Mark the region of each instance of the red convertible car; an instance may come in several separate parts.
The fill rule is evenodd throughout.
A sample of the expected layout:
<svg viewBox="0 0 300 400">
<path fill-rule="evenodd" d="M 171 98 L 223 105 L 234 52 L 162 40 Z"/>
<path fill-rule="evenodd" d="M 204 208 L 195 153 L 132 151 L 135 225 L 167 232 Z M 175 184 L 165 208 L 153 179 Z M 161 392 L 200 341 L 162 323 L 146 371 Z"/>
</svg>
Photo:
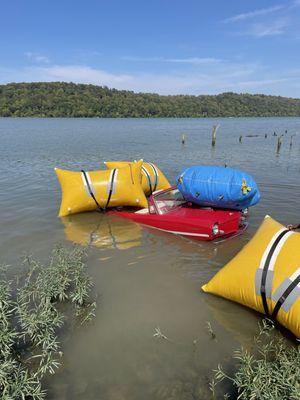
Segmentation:
<svg viewBox="0 0 300 400">
<path fill-rule="evenodd" d="M 131 211 L 123 209 L 117 209 L 110 212 L 110 213 L 162 231 L 184 236 L 192 239 L 208 241 L 237 235 L 243 233 L 246 229 L 248 225 L 246 211 L 226 210 L 207 207 L 201 207 L 188 202 L 183 197 L 175 186 L 169 189 L 155 192 L 150 196 L 148 208 L 135 211 Z"/>
</svg>

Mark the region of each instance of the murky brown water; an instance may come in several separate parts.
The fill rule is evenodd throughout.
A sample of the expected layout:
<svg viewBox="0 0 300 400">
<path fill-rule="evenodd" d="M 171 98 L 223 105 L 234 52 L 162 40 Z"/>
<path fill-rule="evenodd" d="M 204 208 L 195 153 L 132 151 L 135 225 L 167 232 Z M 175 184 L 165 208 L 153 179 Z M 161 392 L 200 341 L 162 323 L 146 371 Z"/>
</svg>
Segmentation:
<svg viewBox="0 0 300 400">
<path fill-rule="evenodd" d="M 258 315 L 242 307 L 201 292 L 200 287 L 248 241 L 266 213 L 285 223 L 300 222 L 299 205 L 300 139 L 295 136 L 293 147 L 289 148 L 289 135 L 300 132 L 300 118 L 265 118 L 259 119 L 190 120 L 186 119 L 137 120 L 0 119 L 0 206 L 0 261 L 11 264 L 11 271 L 17 271 L 19 258 L 23 252 L 31 252 L 42 259 L 48 256 L 55 242 L 76 243 L 90 246 L 88 268 L 95 282 L 95 289 L 99 295 L 97 317 L 92 325 L 70 332 L 63 337 L 64 353 L 64 365 L 55 376 L 48 379 L 46 385 L 51 399 L 101 399 L 105 400 L 142 399 L 209 399 L 208 382 L 213 368 L 220 362 L 230 366 L 232 349 L 250 342 L 257 328 Z M 113 216 L 89 213 L 57 219 L 60 193 L 53 170 L 54 166 L 81 169 L 95 169 L 106 159 L 135 159 L 139 157 L 156 162 L 172 181 L 184 166 L 196 164 L 224 164 L 245 169 L 257 179 L 262 191 L 262 201 L 252 212 L 249 229 L 245 235 L 217 244 L 196 242 L 149 229 Z M 210 128 L 216 121 L 221 124 L 216 148 L 212 151 L 210 147 Z M 282 133 L 287 130 L 280 154 L 276 155 L 276 139 L 269 134 L 275 130 Z M 260 138 L 244 138 L 243 143 L 238 143 L 239 134 L 259 134 Z M 206 326 L 208 320 L 216 334 L 216 340 L 212 340 Z M 157 339 L 154 335 L 158 326 L 168 340 Z M 186 147 L 181 147 L 180 136 L 184 132 L 187 137 Z M 264 140 L 265 132 L 270 135 Z"/>
</svg>

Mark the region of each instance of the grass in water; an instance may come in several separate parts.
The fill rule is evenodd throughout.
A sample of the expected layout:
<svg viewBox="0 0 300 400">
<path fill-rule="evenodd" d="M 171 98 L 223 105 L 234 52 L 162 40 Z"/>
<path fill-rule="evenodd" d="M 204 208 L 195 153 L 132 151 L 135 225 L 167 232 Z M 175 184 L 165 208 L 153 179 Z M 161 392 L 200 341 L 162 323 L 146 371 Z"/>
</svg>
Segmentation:
<svg viewBox="0 0 300 400">
<path fill-rule="evenodd" d="M 86 255 L 84 250 L 76 247 L 68 250 L 58 246 L 53 252 L 47 265 L 43 265 L 30 257 L 26 257 L 24 263 L 26 267 L 26 274 L 16 280 L 8 280 L 5 267 L 1 268 L 0 287 L 0 392 L 2 400 L 13 400 L 26 399 L 39 400 L 45 398 L 46 393 L 42 388 L 41 382 L 46 373 L 54 374 L 59 367 L 62 355 L 61 346 L 58 340 L 58 334 L 64 323 L 65 317 L 61 303 L 68 303 L 72 305 L 73 315 L 80 324 L 90 321 L 95 315 L 96 303 L 89 301 L 92 282 L 87 274 L 84 260 Z"/>
<path fill-rule="evenodd" d="M 244 400 L 300 400 L 300 352 L 299 347 L 290 343 L 278 332 L 274 332 L 274 326 L 268 321 L 264 321 L 256 338 L 254 348 L 252 352 L 242 348 L 234 353 L 234 358 L 238 363 L 237 368 L 233 375 L 228 375 L 220 365 L 215 372 L 215 376 L 210 386 L 212 392 L 215 399 L 215 392 L 216 385 L 224 380 L 231 383 L 236 393 L 230 397 L 227 393 L 225 398 L 232 398 Z"/>
<path fill-rule="evenodd" d="M 216 335 L 214 331 L 210 322 L 208 320 L 206 323 L 207 329 L 211 337 L 211 338 L 215 340 L 216 339 Z"/>
</svg>

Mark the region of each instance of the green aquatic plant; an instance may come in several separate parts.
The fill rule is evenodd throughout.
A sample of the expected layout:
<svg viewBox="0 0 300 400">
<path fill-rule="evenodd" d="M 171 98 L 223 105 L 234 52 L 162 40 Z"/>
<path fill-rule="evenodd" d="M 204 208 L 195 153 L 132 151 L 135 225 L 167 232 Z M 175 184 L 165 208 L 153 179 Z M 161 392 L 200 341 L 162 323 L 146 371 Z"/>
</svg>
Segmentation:
<svg viewBox="0 0 300 400">
<path fill-rule="evenodd" d="M 86 272 L 85 257 L 85 251 L 77 247 L 66 249 L 62 247 L 56 247 L 53 252 L 47 265 L 43 265 L 30 257 L 25 258 L 26 273 L 16 279 L 8 280 L 6 268 L 1 268 L 0 287 L 0 389 L 1 399 L 8 400 L 31 399 L 36 400 L 45 399 L 46 393 L 42 388 L 41 381 L 46 374 L 54 374 L 60 365 L 62 355 L 61 344 L 59 340 L 59 333 L 67 317 L 73 316 L 82 324 L 88 322 L 95 316 L 96 301 L 89 301 L 92 285 L 92 281 Z M 73 307 L 73 313 L 68 312 L 70 308 L 63 308 L 69 303 Z"/>
<path fill-rule="evenodd" d="M 169 340 L 167 336 L 164 334 L 162 332 L 160 328 L 161 327 L 156 327 L 154 332 L 153 337 L 157 338 L 158 339 Z"/>
<path fill-rule="evenodd" d="M 214 331 L 210 322 L 208 321 L 207 320 L 206 324 L 208 332 L 210 335 L 212 339 L 216 339 L 216 335 Z"/>
<path fill-rule="evenodd" d="M 299 347 L 291 343 L 278 332 L 274 330 L 274 326 L 268 321 L 264 321 L 257 336 L 254 341 L 254 347 L 252 351 L 242 348 L 234 352 L 234 358 L 237 362 L 237 368 L 233 375 L 226 373 L 220 364 L 215 372 L 215 376 L 210 386 L 214 397 L 216 384 L 225 381 L 231 383 L 235 393 L 233 398 L 244 400 L 300 400 L 300 352 Z"/>
</svg>

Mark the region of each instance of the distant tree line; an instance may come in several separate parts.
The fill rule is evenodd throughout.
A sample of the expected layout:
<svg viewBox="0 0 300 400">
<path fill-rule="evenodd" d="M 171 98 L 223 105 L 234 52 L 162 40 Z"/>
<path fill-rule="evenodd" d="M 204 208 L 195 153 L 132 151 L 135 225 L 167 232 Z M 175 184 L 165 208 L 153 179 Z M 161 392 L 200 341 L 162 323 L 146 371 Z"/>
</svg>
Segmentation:
<svg viewBox="0 0 300 400">
<path fill-rule="evenodd" d="M 251 117 L 268 116 L 300 116 L 300 99 L 296 99 L 277 96 L 269 96 L 261 94 L 238 94 L 230 92 L 216 95 L 201 95 L 197 96 L 187 95 L 172 95 L 166 96 L 148 93 L 135 93 L 130 91 L 111 89 L 93 85 L 58 82 L 39 82 L 37 83 L 12 83 L 0 86 L 0 116 L 5 117 L 238 117 L 247 116 Z"/>
</svg>

